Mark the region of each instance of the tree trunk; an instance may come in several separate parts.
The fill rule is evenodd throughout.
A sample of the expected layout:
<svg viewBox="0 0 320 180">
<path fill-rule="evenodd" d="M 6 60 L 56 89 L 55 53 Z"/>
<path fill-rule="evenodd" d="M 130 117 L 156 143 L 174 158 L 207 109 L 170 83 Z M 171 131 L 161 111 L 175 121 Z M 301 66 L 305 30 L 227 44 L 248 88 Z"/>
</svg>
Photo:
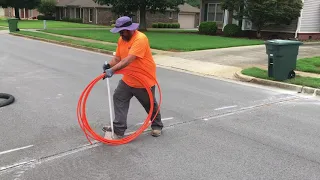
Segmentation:
<svg viewBox="0 0 320 180">
<path fill-rule="evenodd" d="M 147 31 L 146 18 L 146 6 L 141 6 L 140 9 L 140 21 L 139 30 L 142 31 Z"/>
<path fill-rule="evenodd" d="M 14 8 L 15 10 L 15 18 L 18 18 L 20 21 L 20 15 L 19 8 Z"/>
<path fill-rule="evenodd" d="M 257 29 L 257 38 L 259 38 L 260 40 L 261 36 L 261 29 Z"/>
<path fill-rule="evenodd" d="M 239 20 L 239 27 L 242 28 L 243 15 Z M 240 14 L 243 14 L 244 9 L 244 5 L 240 5 Z"/>
<path fill-rule="evenodd" d="M 229 12 L 228 24 L 232 24 L 233 18 L 233 11 L 234 10 L 230 11 Z"/>
</svg>

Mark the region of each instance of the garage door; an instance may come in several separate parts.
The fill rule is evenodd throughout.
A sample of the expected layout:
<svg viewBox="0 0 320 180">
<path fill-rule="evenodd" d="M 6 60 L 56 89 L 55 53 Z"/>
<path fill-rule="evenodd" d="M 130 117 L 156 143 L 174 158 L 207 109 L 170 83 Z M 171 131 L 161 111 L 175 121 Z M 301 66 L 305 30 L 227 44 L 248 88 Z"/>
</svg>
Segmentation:
<svg viewBox="0 0 320 180">
<path fill-rule="evenodd" d="M 179 14 L 178 22 L 180 23 L 180 28 L 195 28 L 195 14 Z"/>
</svg>

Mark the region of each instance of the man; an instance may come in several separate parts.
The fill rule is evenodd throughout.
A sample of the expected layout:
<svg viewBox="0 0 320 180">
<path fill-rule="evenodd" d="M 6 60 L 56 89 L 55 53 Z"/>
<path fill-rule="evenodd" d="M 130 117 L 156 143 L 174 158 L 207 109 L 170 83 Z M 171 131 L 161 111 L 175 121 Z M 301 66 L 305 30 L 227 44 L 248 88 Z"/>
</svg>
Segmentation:
<svg viewBox="0 0 320 180">
<path fill-rule="evenodd" d="M 109 78 L 113 76 L 114 72 L 124 68 L 130 71 L 130 69 L 135 70 L 139 69 L 155 78 L 153 79 L 146 76 L 144 79 L 147 83 L 153 94 L 154 98 L 154 110 L 152 116 L 152 120 L 158 108 L 155 96 L 155 91 L 156 65 L 153 59 L 151 50 L 148 39 L 145 34 L 137 30 L 140 24 L 132 23 L 130 17 L 124 16 L 117 19 L 115 26 L 111 31 L 113 33 L 121 33 L 119 38 L 115 56 L 108 64 L 103 66 L 103 69 L 105 73 L 105 78 Z M 145 109 L 148 114 L 150 110 L 150 101 L 148 93 L 142 84 L 132 77 L 124 75 L 124 76 L 119 82 L 118 86 L 115 91 L 113 96 L 115 116 L 113 124 L 114 128 L 115 139 L 123 138 L 125 131 L 127 128 L 127 117 L 130 101 L 133 96 L 135 96 Z M 163 127 L 160 110 L 151 126 L 152 130 L 151 135 L 157 137 L 161 135 L 161 131 Z M 103 127 L 103 131 L 111 131 L 111 126 Z"/>
</svg>

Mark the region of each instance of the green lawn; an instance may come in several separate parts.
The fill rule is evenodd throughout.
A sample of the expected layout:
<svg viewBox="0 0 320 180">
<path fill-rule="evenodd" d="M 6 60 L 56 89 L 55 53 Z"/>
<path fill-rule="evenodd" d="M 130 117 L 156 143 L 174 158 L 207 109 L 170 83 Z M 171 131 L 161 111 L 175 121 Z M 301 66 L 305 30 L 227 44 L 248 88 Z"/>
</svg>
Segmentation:
<svg viewBox="0 0 320 180">
<path fill-rule="evenodd" d="M 299 59 L 297 62 L 297 69 L 298 71 L 302 71 L 307 72 L 320 74 L 320 58 L 319 56 L 317 57 L 309 58 Z"/>
<path fill-rule="evenodd" d="M 0 30 L 8 30 L 8 28 L 0 27 Z"/>
<path fill-rule="evenodd" d="M 293 84 L 306 86 L 310 87 L 319 88 L 320 86 L 320 78 L 306 77 L 302 77 L 297 75 L 295 78 L 286 80 L 282 82 Z M 255 77 L 258 78 L 271 80 L 275 80 L 272 78 L 270 78 L 269 79 L 267 70 L 260 69 L 260 68 L 259 68 L 254 67 L 250 68 L 242 70 L 242 74 Z"/>
<path fill-rule="evenodd" d="M 109 45 L 98 43 L 94 43 L 83 41 L 78 40 L 74 40 L 67 38 L 59 37 L 52 35 L 44 34 L 44 33 L 25 31 L 18 31 L 20 32 L 16 32 L 16 33 L 24 35 L 28 35 L 29 36 L 41 38 L 45 39 L 52 40 L 60 42 L 68 43 L 76 45 L 79 45 L 87 47 L 94 48 L 111 51 L 115 51 L 116 50 L 116 46 L 114 45 Z"/>
<path fill-rule="evenodd" d="M 254 40 L 235 38 L 231 38 L 216 36 L 210 36 L 200 35 L 192 33 L 181 33 L 180 34 L 178 30 L 170 32 L 168 30 L 164 31 L 158 30 L 153 29 L 152 31 L 146 32 L 150 42 L 151 48 L 156 49 L 162 50 L 177 51 L 188 51 L 210 49 L 223 48 L 230 47 L 250 45 L 254 45 L 263 44 L 263 40 Z M 119 37 L 119 34 L 113 34 L 108 30 L 100 30 L 79 30 L 75 31 L 71 30 L 46 30 L 46 32 L 63 35 L 85 38 L 110 42 L 116 43 Z"/>
<path fill-rule="evenodd" d="M 48 29 L 57 28 L 110 28 L 110 27 L 99 25 L 85 24 L 68 22 L 58 21 L 48 21 L 47 19 L 46 24 L 46 25 Z M 43 29 L 43 21 L 41 20 L 20 20 L 18 23 L 18 28 L 23 29 Z M 8 26 L 8 24 L 7 20 L 0 20 L 0 26 Z"/>
</svg>

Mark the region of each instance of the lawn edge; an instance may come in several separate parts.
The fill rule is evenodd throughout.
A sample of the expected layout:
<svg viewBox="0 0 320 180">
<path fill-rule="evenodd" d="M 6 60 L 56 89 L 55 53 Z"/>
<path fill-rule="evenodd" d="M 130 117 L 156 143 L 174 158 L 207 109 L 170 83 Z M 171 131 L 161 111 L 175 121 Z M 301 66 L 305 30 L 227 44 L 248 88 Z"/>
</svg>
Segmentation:
<svg viewBox="0 0 320 180">
<path fill-rule="evenodd" d="M 242 74 L 242 70 L 239 71 L 234 73 L 234 77 L 240 80 L 240 81 L 253 83 L 263 85 L 269 86 L 276 87 L 297 92 L 297 93 L 310 94 L 308 95 L 319 96 L 320 98 L 320 89 L 315 88 L 306 86 L 298 85 L 287 83 L 269 80 L 265 79 L 257 78 L 255 77 Z"/>
<path fill-rule="evenodd" d="M 42 41 L 56 44 L 61 45 L 67 46 L 75 48 L 84 49 L 82 50 L 87 50 L 100 53 L 111 55 L 113 55 L 113 53 L 115 52 L 106 50 L 94 48 L 78 45 L 75 44 L 62 42 L 54 40 L 47 39 L 36 37 L 31 36 L 27 35 L 19 34 L 20 33 L 15 33 L 11 32 L 10 35 L 19 36 L 19 37 L 23 37 L 31 39 L 38 40 Z"/>
</svg>

